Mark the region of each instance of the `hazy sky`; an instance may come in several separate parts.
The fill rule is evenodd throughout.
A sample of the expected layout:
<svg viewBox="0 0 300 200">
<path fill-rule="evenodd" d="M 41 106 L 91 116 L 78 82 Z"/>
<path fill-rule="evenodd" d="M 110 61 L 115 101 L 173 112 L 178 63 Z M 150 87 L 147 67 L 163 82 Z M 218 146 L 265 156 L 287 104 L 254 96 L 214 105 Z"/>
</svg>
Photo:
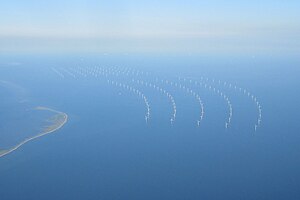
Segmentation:
<svg viewBox="0 0 300 200">
<path fill-rule="evenodd" d="M 300 1 L 294 0 L 281 1 L 277 0 L 254 0 L 250 1 L 226 0 L 214 0 L 206 1 L 192 0 L 180 1 L 176 0 L 158 1 L 154 0 L 150 1 L 131 1 L 113 0 L 107 1 L 85 0 L 55 0 L 47 1 L 29 0 L 23 1 L 17 0 L 1 1 L 0 14 L 0 51 L 20 51 L 61 50 L 65 51 L 76 50 L 85 50 L 105 52 L 160 51 L 169 52 L 226 52 L 231 51 L 258 52 L 262 51 L 277 52 L 295 52 L 300 50 Z"/>
</svg>

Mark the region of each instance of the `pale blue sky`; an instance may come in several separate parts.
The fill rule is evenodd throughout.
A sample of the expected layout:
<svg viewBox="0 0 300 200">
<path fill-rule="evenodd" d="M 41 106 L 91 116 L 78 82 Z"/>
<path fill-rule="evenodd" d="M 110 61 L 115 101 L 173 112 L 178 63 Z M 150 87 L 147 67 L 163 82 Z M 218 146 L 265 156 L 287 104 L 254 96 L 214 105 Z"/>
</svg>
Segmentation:
<svg viewBox="0 0 300 200">
<path fill-rule="evenodd" d="M 194 0 L 180 1 L 176 0 L 158 1 L 130 1 L 114 0 L 110 1 L 82 0 L 57 0 L 47 1 L 29 0 L 25 1 L 12 0 L 1 3 L 0 12 L 0 51 L 6 51 L 75 50 L 85 50 L 106 52 L 117 51 L 121 52 L 148 51 L 208 52 L 219 51 L 243 51 L 247 52 L 260 51 L 272 51 L 276 52 L 287 51 L 299 51 L 300 41 L 300 1 L 293 0 L 281 1 L 271 0 L 260 1 L 256 0 L 248 1 L 226 0 L 198 1 Z"/>
</svg>

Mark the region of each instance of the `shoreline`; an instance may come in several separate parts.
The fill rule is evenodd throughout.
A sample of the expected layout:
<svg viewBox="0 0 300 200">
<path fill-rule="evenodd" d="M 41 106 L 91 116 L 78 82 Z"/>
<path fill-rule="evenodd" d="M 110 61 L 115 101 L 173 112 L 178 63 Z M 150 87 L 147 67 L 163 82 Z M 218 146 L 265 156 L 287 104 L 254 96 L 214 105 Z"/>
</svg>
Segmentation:
<svg viewBox="0 0 300 200">
<path fill-rule="evenodd" d="M 12 148 L 10 149 L 2 149 L 0 152 L 0 158 L 11 153 L 15 151 L 25 144 L 31 141 L 46 135 L 56 131 L 63 127 L 67 121 L 68 120 L 68 116 L 67 114 L 50 108 L 38 106 L 39 107 L 37 107 L 33 109 L 42 110 L 46 110 L 59 114 L 63 115 L 64 120 L 63 121 L 60 125 L 51 130 L 49 130 L 45 132 L 40 133 L 32 137 L 26 139 L 21 142 Z"/>
</svg>

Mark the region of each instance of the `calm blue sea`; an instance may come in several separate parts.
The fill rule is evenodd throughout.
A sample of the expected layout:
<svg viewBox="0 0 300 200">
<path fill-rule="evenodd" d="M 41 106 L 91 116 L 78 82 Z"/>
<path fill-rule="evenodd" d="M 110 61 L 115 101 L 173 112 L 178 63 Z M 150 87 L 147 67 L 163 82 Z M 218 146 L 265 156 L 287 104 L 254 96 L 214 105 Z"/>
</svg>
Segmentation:
<svg viewBox="0 0 300 200">
<path fill-rule="evenodd" d="M 4 200 L 101 199 L 115 200 L 122 199 L 136 200 L 170 199 L 174 200 L 201 199 L 257 200 L 261 199 L 284 200 L 300 199 L 300 106 L 299 102 L 300 88 L 300 58 L 281 56 L 213 56 L 209 55 L 203 56 L 187 55 L 183 56 L 147 55 L 43 55 L 36 56 L 2 55 L 0 65 L 0 80 L 13 83 L 20 89 L 13 92 L 0 88 L 0 93 L 5 100 L 5 107 L 0 100 L 0 125 L 5 126 L 3 119 L 14 111 L 16 116 L 22 115 L 21 109 L 13 109 L 20 105 L 45 106 L 67 113 L 69 117 L 68 123 L 60 130 L 26 144 L 16 151 L 0 159 L 0 199 Z M 151 111 L 149 122 L 145 123 L 147 108 L 142 97 L 129 89 L 108 83 L 107 79 L 130 86 L 142 92 L 148 99 Z M 168 95 L 152 87 L 136 83 L 138 79 L 166 90 L 176 101 L 176 119 L 172 126 L 170 120 L 175 111 Z M 244 88 L 259 101 L 262 111 L 262 121 L 256 132 L 254 127 L 257 122 L 258 114 L 257 106 L 251 97 L 244 93 Z M 233 109 L 232 117 L 229 127 L 225 128 L 229 113 L 228 102 L 211 88 L 217 89 L 228 97 Z M 197 99 L 185 89 L 191 89 L 200 96 L 204 106 L 204 115 L 199 128 L 197 124 L 202 109 Z M 94 76 L 88 73 L 101 67 L 106 75 Z M 76 70 L 84 75 L 76 74 L 76 79 L 72 75 Z M 167 84 L 161 80 L 167 80 L 178 86 Z M 192 81 L 203 82 L 202 86 L 197 85 Z M 17 117 L 14 122 L 17 127 L 19 122 Z M 64 76 L 62 77 L 52 70 L 56 70 Z M 184 81 L 177 77 L 185 77 Z"/>
</svg>

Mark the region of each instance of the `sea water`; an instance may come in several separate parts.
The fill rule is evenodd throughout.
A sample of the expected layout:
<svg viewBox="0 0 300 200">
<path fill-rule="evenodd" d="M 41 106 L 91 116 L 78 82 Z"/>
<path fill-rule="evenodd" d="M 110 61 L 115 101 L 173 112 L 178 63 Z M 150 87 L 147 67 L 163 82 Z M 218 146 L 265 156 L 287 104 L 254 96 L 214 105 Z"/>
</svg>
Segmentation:
<svg viewBox="0 0 300 200">
<path fill-rule="evenodd" d="M 173 199 L 298 199 L 300 195 L 298 188 L 300 179 L 299 110 L 300 61 L 296 58 L 277 57 L 207 56 L 114 55 L 15 56 L 11 55 L 2 57 L 0 72 L 0 80 L 12 83 L 22 89 L 26 98 L 1 89 L 1 94 L 6 101 L 0 102 L 2 127 L 9 127 L 4 121 L 5 116 L 12 115 L 10 123 L 18 124 L 22 122 L 22 112 L 16 108 L 25 102 L 33 106 L 46 106 L 68 114 L 68 122 L 58 131 L 30 142 L 10 154 L 0 158 L 0 199 Z M 195 97 L 184 89 L 167 84 L 161 80 L 167 80 L 181 84 L 197 93 L 203 102 L 204 108 L 203 120 L 197 125 L 201 112 L 201 106 Z M 175 111 L 167 95 L 149 86 L 137 84 L 136 80 L 154 84 L 164 89 L 173 96 L 176 103 L 176 121 L 169 123 Z M 125 87 L 110 83 L 112 81 L 125 84 L 139 90 L 148 98 L 150 107 L 150 118 L 146 124 L 145 118 L 147 108 L 141 96 Z M 224 127 L 230 113 L 225 99 L 208 87 L 219 89 L 229 98 L 233 109 L 232 117 L 229 127 Z M 262 122 L 255 132 L 258 115 L 257 105 L 240 87 L 254 94 L 262 108 Z M 94 76 L 86 72 L 97 68 L 106 69 L 106 75 Z M 83 75 L 77 74 L 75 78 L 64 70 L 74 73 L 73 69 L 84 69 Z M 207 87 L 196 85 L 189 80 L 206 83 Z M 52 70 L 57 69 L 63 76 L 63 78 Z M 120 71 L 129 71 L 128 76 Z M 137 71 L 144 74 L 136 75 Z M 189 81 L 182 81 L 182 77 Z"/>
</svg>

